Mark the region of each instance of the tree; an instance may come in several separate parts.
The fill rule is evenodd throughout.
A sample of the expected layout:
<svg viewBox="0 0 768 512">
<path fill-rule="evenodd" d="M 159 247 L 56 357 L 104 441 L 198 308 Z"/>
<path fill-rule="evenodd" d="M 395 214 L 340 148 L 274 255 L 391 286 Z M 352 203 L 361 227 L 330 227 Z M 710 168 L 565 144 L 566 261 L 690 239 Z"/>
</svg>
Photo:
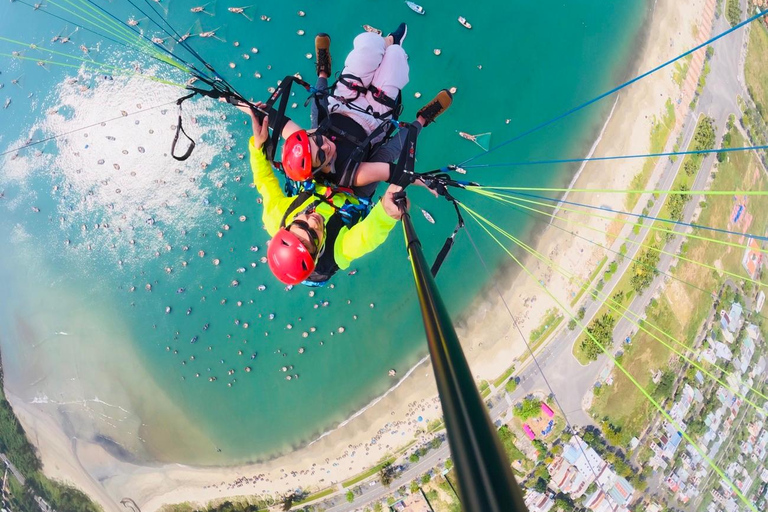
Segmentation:
<svg viewBox="0 0 768 512">
<path fill-rule="evenodd" d="M 410 491 L 411 493 L 415 493 L 419 491 L 420 487 L 418 482 L 419 481 L 415 480 L 411 482 L 410 487 Z"/>
<path fill-rule="evenodd" d="M 691 198 L 691 196 L 687 194 L 670 194 L 668 206 L 669 216 L 672 220 L 682 220 L 684 207 Z M 685 192 L 689 190 L 688 186 L 682 183 L 677 189 L 678 191 Z"/>
<path fill-rule="evenodd" d="M 568 323 L 567 325 L 568 329 L 572 331 L 576 328 L 577 324 L 576 320 L 572 318 Z"/>
<path fill-rule="evenodd" d="M 534 484 L 534 488 L 537 492 L 541 493 L 545 493 L 547 490 L 547 481 L 541 478 L 538 478 Z"/>
<path fill-rule="evenodd" d="M 608 442 L 616 446 L 622 445 L 623 443 L 621 432 L 621 427 L 614 424 L 609 421 L 608 417 L 605 417 L 601 423 L 601 427 L 603 431 L 605 437 Z"/>
<path fill-rule="evenodd" d="M 514 408 L 513 413 L 514 415 L 524 421 L 530 418 L 538 416 L 541 412 L 541 401 L 533 397 L 526 397 L 518 406 Z"/>
<path fill-rule="evenodd" d="M 447 470 L 449 470 L 454 467 L 452 466 L 454 465 L 452 460 L 451 458 L 447 458 L 445 462 L 445 469 Z"/>
<path fill-rule="evenodd" d="M 631 274 L 630 283 L 634 290 L 639 294 L 647 288 L 652 282 L 654 278 L 658 273 L 657 267 L 660 257 L 660 251 L 654 247 L 650 247 L 644 251 L 633 263 L 631 269 Z"/>
<path fill-rule="evenodd" d="M 353 494 L 352 490 L 348 490 L 348 491 L 346 494 L 346 500 L 350 503 L 352 503 L 354 500 L 354 492 Z"/>
<path fill-rule="evenodd" d="M 410 463 L 414 463 L 418 462 L 420 457 L 419 456 L 417 453 L 413 453 L 409 458 Z"/>
<path fill-rule="evenodd" d="M 731 25 L 732 27 L 738 24 L 741 20 L 741 11 L 740 6 L 738 0 L 727 0 L 726 17 Z"/>
<path fill-rule="evenodd" d="M 394 475 L 394 469 L 391 462 L 386 462 L 381 468 L 379 472 L 380 481 L 385 487 L 389 487 L 391 485 Z"/>
<path fill-rule="evenodd" d="M 431 476 L 428 472 L 421 477 L 421 483 L 424 485 L 428 483 L 431 479 Z"/>
<path fill-rule="evenodd" d="M 653 392 L 653 397 L 658 400 L 661 399 L 665 399 L 669 397 L 675 380 L 675 375 L 671 372 L 668 371 L 663 374 L 659 382 Z"/>
<path fill-rule="evenodd" d="M 515 378 L 510 378 L 505 385 L 505 389 L 508 393 L 512 393 L 516 390 L 517 386 L 517 382 Z"/>
<path fill-rule="evenodd" d="M 586 329 L 587 337 L 581 344 L 581 348 L 585 356 L 590 360 L 596 360 L 598 356 L 602 353 L 603 349 L 608 350 L 612 347 L 613 339 L 613 331 L 616 320 L 610 313 L 605 313 L 599 318 L 594 319 Z"/>
<path fill-rule="evenodd" d="M 534 477 L 541 479 L 548 483 L 550 481 L 551 477 L 548 471 L 546 466 L 540 463 L 534 471 Z"/>
<path fill-rule="evenodd" d="M 533 439 L 532 443 L 534 447 L 538 452 L 537 457 L 539 461 L 542 461 L 546 456 L 548 452 L 546 445 L 539 439 Z"/>
</svg>

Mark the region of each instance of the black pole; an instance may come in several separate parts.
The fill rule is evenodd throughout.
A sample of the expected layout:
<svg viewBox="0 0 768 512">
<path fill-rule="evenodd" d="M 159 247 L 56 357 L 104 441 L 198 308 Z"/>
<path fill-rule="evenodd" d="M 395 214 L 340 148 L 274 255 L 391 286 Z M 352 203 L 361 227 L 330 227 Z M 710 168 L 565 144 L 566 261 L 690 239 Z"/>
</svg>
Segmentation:
<svg viewBox="0 0 768 512">
<path fill-rule="evenodd" d="M 405 206 L 405 193 L 396 194 L 396 200 L 404 213 L 402 217 L 408 253 L 411 261 L 432 364 L 444 415 L 449 444 L 456 471 L 463 509 L 468 512 L 518 512 L 527 511 L 520 488 L 514 478 L 509 461 L 501 444 L 476 386 L 451 320 L 441 298 L 424 257 L 420 242 Z"/>
</svg>

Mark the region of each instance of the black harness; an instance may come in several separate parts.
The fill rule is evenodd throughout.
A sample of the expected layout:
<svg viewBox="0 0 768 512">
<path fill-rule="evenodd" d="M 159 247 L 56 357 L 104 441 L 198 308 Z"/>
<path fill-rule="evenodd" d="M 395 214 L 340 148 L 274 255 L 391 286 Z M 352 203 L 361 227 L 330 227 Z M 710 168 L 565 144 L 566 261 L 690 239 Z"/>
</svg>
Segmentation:
<svg viewBox="0 0 768 512">
<path fill-rule="evenodd" d="M 401 93 L 394 101 L 377 88 L 360 86 L 358 78 L 352 75 L 340 75 L 337 81 L 327 89 L 319 90 L 295 76 L 287 76 L 272 94 L 263 108 L 258 108 L 221 81 L 197 77 L 209 86 L 209 90 L 188 86 L 191 93 L 177 100 L 179 113 L 176 133 L 172 145 L 171 155 L 179 161 L 187 160 L 196 145 L 182 127 L 182 102 L 199 94 L 215 99 L 222 98 L 235 105 L 248 104 L 259 120 L 268 114 L 272 133 L 262 148 L 275 167 L 282 170 L 282 163 L 275 160 L 275 152 L 283 129 L 289 119 L 285 114 L 292 85 L 296 82 L 311 94 L 304 106 L 314 99 L 319 115 L 317 132 L 330 138 L 336 142 L 343 168 L 334 170 L 337 174 L 353 171 L 391 137 L 396 129 L 409 129 L 408 137 L 397 163 L 392 169 L 401 186 L 405 187 L 417 178 L 422 179 L 428 186 L 453 203 L 459 221 L 453 233 L 445 242 L 432 267 L 432 275 L 436 274 L 454 243 L 455 237 L 464 224 L 456 199 L 448 192 L 447 187 L 463 188 L 474 183 L 453 180 L 445 173 L 456 168 L 452 166 L 416 175 L 415 168 L 416 133 L 408 125 L 396 121 L 402 111 Z M 284 227 L 288 213 L 311 197 L 316 196 L 318 201 L 329 202 L 335 211 L 326 224 L 326 248 L 317 260 L 315 271 L 305 283 L 310 286 L 320 286 L 338 270 L 333 249 L 337 237 L 344 226 L 350 227 L 366 216 L 372 205 L 370 198 L 359 198 L 361 205 L 337 207 L 330 200 L 315 192 L 313 182 L 297 183 L 287 179 L 286 192 L 296 196 L 280 223 Z M 323 100 L 332 97 L 349 108 L 383 120 L 372 133 L 366 135 L 363 128 L 347 116 L 330 112 Z M 370 90 L 377 101 L 390 108 L 381 115 L 369 107 L 364 109 L 352 102 Z M 357 93 L 353 99 L 337 97 L 333 93 L 339 82 Z M 175 150 L 181 133 L 190 143 L 184 154 L 177 156 Z M 274 107 L 279 98 L 281 103 Z"/>
<path fill-rule="evenodd" d="M 309 199 L 315 198 L 314 202 L 309 205 L 308 209 L 313 208 L 322 203 L 327 204 L 333 208 L 334 212 L 325 223 L 325 241 L 313 272 L 307 279 L 304 284 L 310 286 L 321 286 L 331 278 L 339 269 L 335 259 L 335 253 L 334 249 L 336 240 L 342 228 L 354 226 L 370 212 L 371 204 L 369 200 L 359 198 L 360 204 L 355 204 L 348 201 L 341 207 L 335 205 L 332 200 L 333 196 L 339 193 L 351 193 L 351 190 L 343 188 L 327 188 L 326 195 L 319 194 L 313 186 L 311 189 L 302 189 L 297 193 L 281 219 L 280 227 L 285 228 L 288 217 Z"/>
</svg>

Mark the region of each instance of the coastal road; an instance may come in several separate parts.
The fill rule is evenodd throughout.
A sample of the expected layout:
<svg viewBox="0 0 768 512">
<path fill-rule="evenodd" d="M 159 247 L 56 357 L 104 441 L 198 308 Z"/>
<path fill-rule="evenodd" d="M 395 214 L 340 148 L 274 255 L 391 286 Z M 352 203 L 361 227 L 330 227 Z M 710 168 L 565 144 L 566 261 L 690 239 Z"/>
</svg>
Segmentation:
<svg viewBox="0 0 768 512">
<path fill-rule="evenodd" d="M 549 392 L 548 381 L 561 407 L 572 425 L 584 425 L 593 424 L 592 419 L 582 410 L 582 402 L 606 364 L 613 365 L 604 354 L 586 368 L 575 362 L 572 353 L 572 345 L 578 337 L 579 332 L 564 329 L 536 355 L 541 370 L 532 362 L 518 374 L 521 383 L 511 398 L 517 400 L 534 391 Z M 746 35 L 742 29 L 718 41 L 711 62 L 711 72 L 696 108 L 686 119 L 683 130 L 683 143 L 680 147 L 686 147 L 692 138 L 697 118 L 703 113 L 715 119 L 718 138 L 722 135 L 727 118 L 732 113 L 739 113 L 736 98 L 744 89 L 739 77 L 743 76 L 741 65 L 741 57 Z M 606 283 L 601 296 L 610 297 L 614 287 L 640 251 L 640 246 L 629 243 L 627 255 L 612 279 Z M 629 308 L 632 319 L 642 315 L 650 299 L 666 277 L 660 274 L 645 293 L 635 298 Z M 669 189 L 682 164 L 682 157 L 673 163 L 667 157 L 659 161 L 657 165 L 665 167 L 657 189 Z M 621 318 L 614 331 L 614 346 L 619 347 L 624 339 L 637 329 L 628 319 Z M 704 161 L 693 188 L 700 189 L 704 187 L 710 174 L 714 156 L 710 155 Z M 584 326 L 594 317 L 602 302 L 588 298 L 583 304 L 586 309 Z M 624 229 L 621 236 L 634 241 L 643 240 L 650 229 L 646 225 L 637 236 L 631 233 L 629 227 Z M 700 198 L 695 196 L 686 206 L 683 219 L 689 223 Z M 662 254 L 658 267 L 661 272 L 666 272 L 673 261 L 673 257 Z M 665 252 L 676 253 L 682 243 L 682 237 L 677 237 L 665 248 Z M 729 28 L 727 21 L 722 17 L 715 22 L 714 33 L 721 33 Z M 648 215 L 658 217 L 662 206 L 662 201 L 656 201 Z M 617 240 L 611 249 L 618 252 L 623 241 Z M 669 140 L 665 152 L 673 151 L 674 140 Z M 638 202 L 640 210 L 648 199 L 642 197 Z M 675 231 L 684 231 L 684 227 L 678 226 Z"/>
</svg>

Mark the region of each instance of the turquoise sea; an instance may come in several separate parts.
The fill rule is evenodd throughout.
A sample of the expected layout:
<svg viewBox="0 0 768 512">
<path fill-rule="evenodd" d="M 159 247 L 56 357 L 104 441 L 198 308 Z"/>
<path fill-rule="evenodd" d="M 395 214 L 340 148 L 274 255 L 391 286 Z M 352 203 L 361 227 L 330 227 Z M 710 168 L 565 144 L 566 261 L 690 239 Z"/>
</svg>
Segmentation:
<svg viewBox="0 0 768 512">
<path fill-rule="evenodd" d="M 50 412 L 76 437 L 95 438 L 124 458 L 202 464 L 229 464 L 268 458 L 307 443 L 350 416 L 396 382 L 386 374 L 391 367 L 401 376 L 427 352 L 409 267 L 399 228 L 376 253 L 354 263 L 356 276 L 336 275 L 333 288 L 284 290 L 261 261 L 267 241 L 246 160 L 241 160 L 250 130 L 241 114 L 228 106 L 198 99 L 185 103 L 185 127 L 200 143 L 189 162 L 177 163 L 168 156 L 180 89 L 121 74 L 117 68 L 154 74 L 182 83 L 189 77 L 128 48 L 121 32 L 111 27 L 98 5 L 123 22 L 132 17 L 148 37 L 168 37 L 140 13 L 157 7 L 180 34 L 215 31 L 215 38 L 192 37 L 187 41 L 244 95 L 263 100 L 282 77 L 296 73 L 313 80 L 313 34 L 329 32 L 336 71 L 363 23 L 388 31 L 404 20 L 410 27 L 404 46 L 410 55 L 411 79 L 404 93 L 406 121 L 441 88 L 457 87 L 454 105 L 438 122 L 421 132 L 418 163 L 421 171 L 458 162 L 481 150 L 455 132 L 491 133 L 493 146 L 627 79 L 650 4 L 643 1 L 442 2 L 421 0 L 427 14 L 419 17 L 400 1 L 267 2 L 245 9 L 247 17 L 226 11 L 232 2 L 214 1 L 195 14 L 189 1 L 123 2 L 48 0 L 39 11 L 20 1 L 0 4 L 0 108 L 0 147 L 0 336 L 8 390 Z M 567 158 L 586 153 L 611 108 L 612 98 L 473 162 L 478 164 L 545 158 Z M 463 232 L 437 280 L 444 298 L 457 320 L 490 280 Z M 456 222 L 450 206 L 418 190 L 411 192 L 417 226 L 428 255 L 434 255 Z M 574 166 L 473 169 L 466 177 L 486 184 L 549 186 L 569 183 Z M 539 228 L 525 215 L 470 194 L 458 197 L 529 242 Z M 507 257 L 471 223 L 475 240 L 492 268 L 499 268 Z M 305 95 L 297 92 L 291 116 L 306 123 Z M 94 73 L 77 68 L 91 61 L 114 66 Z M 67 134 L 19 151 L 26 141 Z M 431 212 L 438 224 L 428 224 L 415 205 Z M 474 26 L 469 31 L 455 21 L 462 15 Z M 98 33 L 75 28 L 75 20 Z"/>
</svg>

